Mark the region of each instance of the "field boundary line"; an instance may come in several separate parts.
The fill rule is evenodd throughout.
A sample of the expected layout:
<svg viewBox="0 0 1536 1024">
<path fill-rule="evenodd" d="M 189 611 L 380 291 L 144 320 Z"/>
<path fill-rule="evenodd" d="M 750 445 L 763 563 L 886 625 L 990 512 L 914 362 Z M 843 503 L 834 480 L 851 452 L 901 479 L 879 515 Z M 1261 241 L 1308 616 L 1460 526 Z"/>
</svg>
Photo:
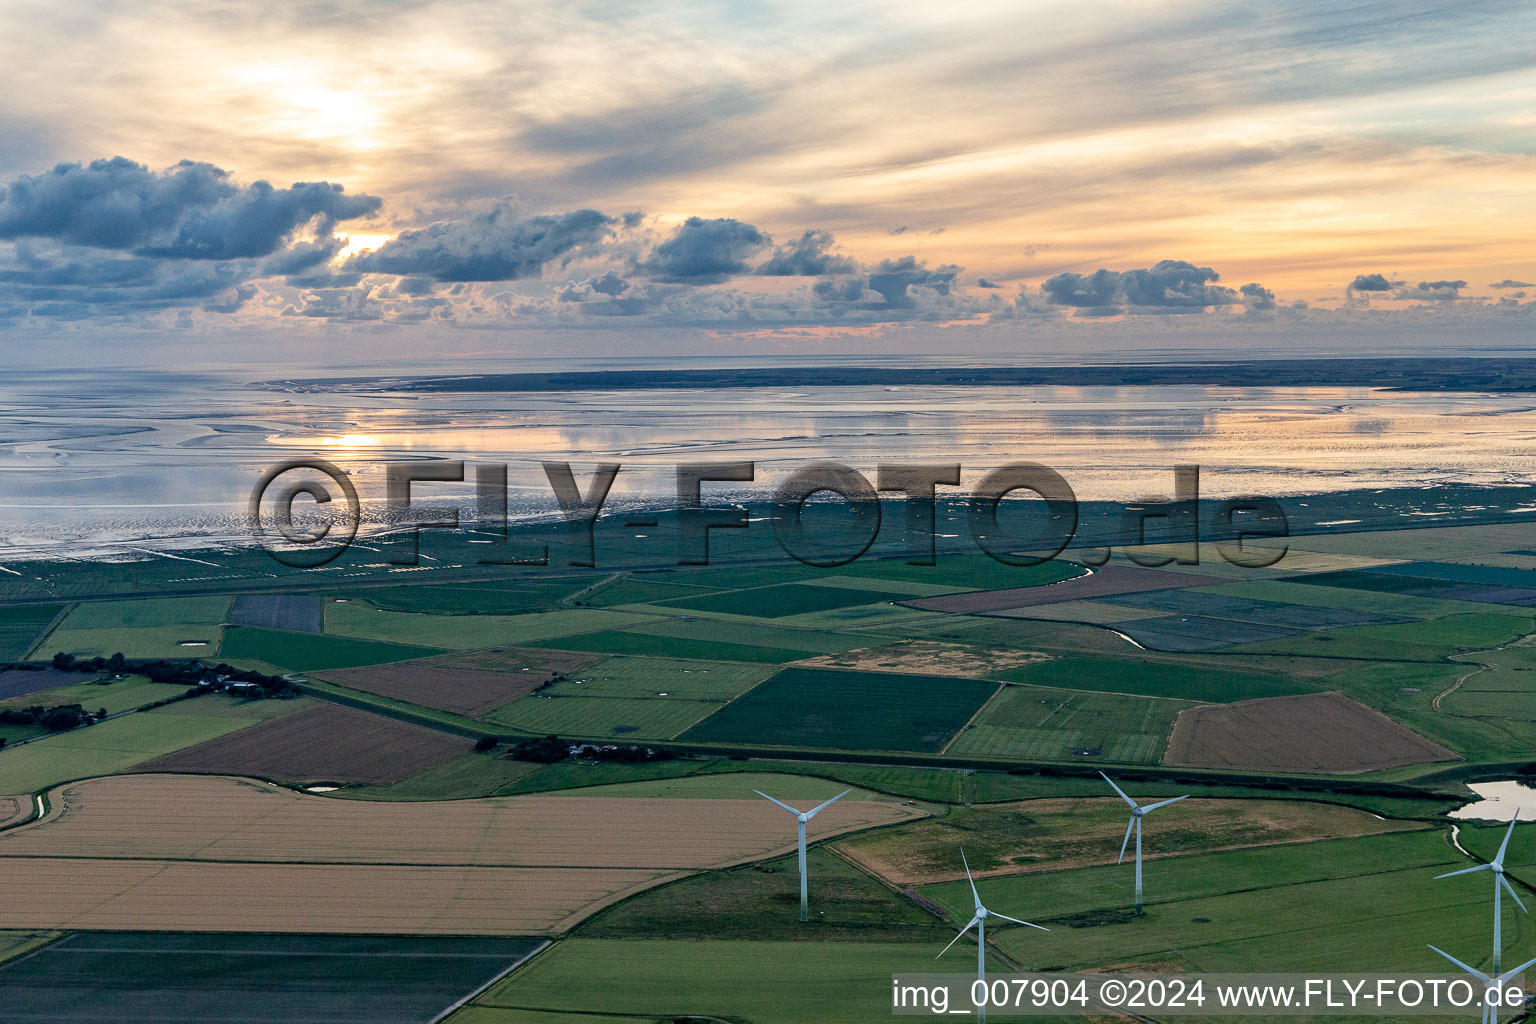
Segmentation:
<svg viewBox="0 0 1536 1024">
<path fill-rule="evenodd" d="M 430 1020 L 427 1024 L 439 1024 L 453 1015 L 539 954 L 554 945 L 552 940 L 544 939 L 539 945 L 518 959 L 480 986 L 462 997 Z"/>
<path fill-rule="evenodd" d="M 23 653 L 23 660 L 35 660 L 42 646 L 80 602 L 66 602 L 61 609 L 39 634 Z"/>
<path fill-rule="evenodd" d="M 987 708 L 994 703 L 1010 684 L 1000 681 L 995 681 L 996 683 L 993 693 L 983 703 L 954 733 L 938 752 L 940 756 L 946 755 L 953 744 L 962 736 L 966 729 L 970 728 Z"/>
</svg>

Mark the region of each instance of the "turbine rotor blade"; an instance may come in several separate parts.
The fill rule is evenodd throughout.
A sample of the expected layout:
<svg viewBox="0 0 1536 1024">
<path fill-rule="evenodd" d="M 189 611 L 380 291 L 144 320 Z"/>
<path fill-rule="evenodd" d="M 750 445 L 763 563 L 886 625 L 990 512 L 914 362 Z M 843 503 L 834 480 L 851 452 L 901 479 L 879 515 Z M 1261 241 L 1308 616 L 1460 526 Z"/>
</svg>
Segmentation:
<svg viewBox="0 0 1536 1024">
<path fill-rule="evenodd" d="M 1494 862 L 1502 865 L 1505 854 L 1515 827 L 1518 822 L 1519 812 L 1518 807 L 1513 815 L 1508 829 L 1495 858 Z"/>
<path fill-rule="evenodd" d="M 1099 771 L 1101 776 L 1116 792 L 1128 805 L 1135 809 L 1138 806 L 1135 801 L 1131 798 L 1111 779 L 1103 771 Z"/>
<path fill-rule="evenodd" d="M 970 928 L 978 923 L 979 918 L 973 917 L 970 921 L 942 951 L 934 959 L 942 958 L 943 955 L 970 930 Z"/>
<path fill-rule="evenodd" d="M 981 902 L 972 877 L 962 848 L 961 850 L 963 863 L 965 867 L 966 874 L 972 892 L 975 907 L 979 910 L 982 906 Z"/>
<path fill-rule="evenodd" d="M 1476 866 L 1436 876 L 1436 880 L 1488 870 L 1492 870 L 1492 864 L 1481 864 Z"/>
<path fill-rule="evenodd" d="M 989 911 L 989 916 L 1002 919 L 1013 923 L 1026 926 L 1047 932 L 1051 929 L 1011 917 L 994 911 Z"/>
<path fill-rule="evenodd" d="M 810 819 L 826 807 L 845 796 L 853 790 L 850 788 L 819 805 L 806 813 L 807 819 Z"/>
<path fill-rule="evenodd" d="M 1499 982 L 1502 982 L 1525 971 L 1533 966 L 1536 966 L 1536 958 L 1533 959 L 1500 975 Z"/>
<path fill-rule="evenodd" d="M 1135 826 L 1136 818 L 1133 816 L 1128 822 L 1127 828 L 1118 859 L 1117 864 L 1122 863 L 1127 849 L 1132 830 Z"/>
<path fill-rule="evenodd" d="M 1176 803 L 1187 798 L 1187 794 L 1146 806 L 1143 809 L 1143 814 L 1149 813 L 1153 810 Z"/>
<path fill-rule="evenodd" d="M 802 812 L 760 791 L 754 789 L 753 792 L 761 796 L 782 808 L 798 816 Z"/>
<path fill-rule="evenodd" d="M 1488 975 L 1476 969 L 1471 967 L 1447 953 L 1432 945 L 1428 947 L 1466 972 L 1475 976 L 1482 980 L 1487 984 L 1492 984 L 1494 980 Z"/>
<path fill-rule="evenodd" d="M 1500 875 L 1500 882 L 1520 908 L 1522 912 L 1529 913 L 1516 891 L 1505 876 Z"/>
</svg>

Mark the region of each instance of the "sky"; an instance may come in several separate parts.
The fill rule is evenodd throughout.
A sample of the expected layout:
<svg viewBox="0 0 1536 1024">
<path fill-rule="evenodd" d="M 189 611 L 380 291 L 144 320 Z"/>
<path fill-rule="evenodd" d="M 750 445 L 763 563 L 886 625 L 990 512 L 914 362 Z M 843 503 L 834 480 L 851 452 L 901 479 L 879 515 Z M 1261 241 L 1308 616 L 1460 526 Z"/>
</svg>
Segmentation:
<svg viewBox="0 0 1536 1024">
<path fill-rule="evenodd" d="M 1269 352 L 1494 349 L 1528 343 L 1536 320 L 1536 47 L 1536 7 L 1524 2 L 898 3 L 177 2 L 0 0 L 0 340 L 39 359 L 144 353 L 217 361 L 263 350 L 302 360 L 512 355 L 825 352 L 1072 353 L 1223 346 Z"/>
</svg>

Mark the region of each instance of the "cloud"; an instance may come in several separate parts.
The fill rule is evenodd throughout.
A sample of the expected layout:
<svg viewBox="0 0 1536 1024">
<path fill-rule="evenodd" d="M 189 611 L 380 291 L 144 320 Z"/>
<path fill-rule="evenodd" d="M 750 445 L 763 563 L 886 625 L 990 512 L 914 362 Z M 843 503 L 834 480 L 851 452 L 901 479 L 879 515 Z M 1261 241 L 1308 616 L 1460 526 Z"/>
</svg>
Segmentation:
<svg viewBox="0 0 1536 1024">
<path fill-rule="evenodd" d="M 1042 284 L 1042 289 L 1049 302 L 1082 309 L 1109 307 L 1113 304 L 1118 290 L 1120 275 L 1107 269 L 1100 269 L 1089 275 L 1067 272 L 1050 277 Z"/>
<path fill-rule="evenodd" d="M 224 260 L 269 256 L 301 228 L 317 222 L 319 234 L 329 235 L 335 222 L 369 215 L 379 210 L 381 200 L 364 194 L 347 195 L 342 187 L 325 182 L 298 183 L 284 190 L 262 180 L 241 188 L 230 180 L 228 172 L 210 164 L 184 161 L 160 173 L 120 156 L 89 163 L 61 163 L 40 176 L 21 175 L 0 192 L 0 239 L 46 238 L 71 245 L 166 258 Z"/>
<path fill-rule="evenodd" d="M 1491 283 L 1488 287 L 1496 289 L 1516 289 L 1536 287 L 1536 284 L 1509 279 L 1505 279 L 1497 282 Z"/>
<path fill-rule="evenodd" d="M 594 245 L 608 237 L 618 221 L 595 210 L 582 209 L 560 214 L 522 216 L 510 203 L 500 202 L 488 210 L 463 219 L 436 222 L 422 229 L 404 231 L 378 249 L 357 254 L 346 262 L 347 268 L 360 272 L 429 277 L 441 282 L 506 281 L 540 276 L 547 264 L 571 255 L 578 248 Z"/>
<path fill-rule="evenodd" d="M 1387 292 L 1405 283 L 1401 281 L 1393 281 L 1379 273 L 1357 275 L 1348 287 L 1348 291 L 1359 292 Z"/>
<path fill-rule="evenodd" d="M 1232 289 L 1212 284 L 1220 278 L 1215 270 L 1178 260 L 1162 260 L 1150 268 L 1125 271 L 1120 276 L 1120 290 L 1126 301 L 1132 306 L 1201 309 L 1211 306 L 1231 304 L 1237 299 Z"/>
<path fill-rule="evenodd" d="M 1257 283 L 1250 283 L 1244 285 L 1238 290 L 1243 303 L 1250 312 L 1259 312 L 1272 310 L 1276 308 L 1276 296 L 1273 291 Z"/>
<path fill-rule="evenodd" d="M 999 289 L 1004 286 L 986 277 L 980 277 L 976 283 L 977 287 L 985 289 Z"/>
<path fill-rule="evenodd" d="M 797 276 L 818 277 L 856 273 L 860 267 L 851 257 L 830 251 L 836 242 L 828 231 L 807 230 L 796 241 L 779 246 L 769 258 L 757 268 L 756 273 L 765 276 Z"/>
<path fill-rule="evenodd" d="M 1439 280 L 1437 281 L 1422 281 L 1412 288 L 1403 287 L 1396 289 L 1390 298 L 1396 300 L 1453 301 L 1463 298 L 1459 291 L 1469 283 L 1464 280 Z"/>
<path fill-rule="evenodd" d="M 866 283 L 869 289 L 881 295 L 886 306 L 894 308 L 912 308 L 914 302 L 908 291 L 912 286 L 921 286 L 941 296 L 948 296 L 955 279 L 963 268 L 955 265 L 945 265 L 931 270 L 911 255 L 898 259 L 882 261 L 868 277 Z"/>
<path fill-rule="evenodd" d="M 751 224 L 731 218 L 708 219 L 691 216 L 665 241 L 657 245 L 637 267 L 640 272 L 664 282 L 698 285 L 715 284 L 749 271 L 748 260 L 771 242 L 770 237 Z"/>
</svg>

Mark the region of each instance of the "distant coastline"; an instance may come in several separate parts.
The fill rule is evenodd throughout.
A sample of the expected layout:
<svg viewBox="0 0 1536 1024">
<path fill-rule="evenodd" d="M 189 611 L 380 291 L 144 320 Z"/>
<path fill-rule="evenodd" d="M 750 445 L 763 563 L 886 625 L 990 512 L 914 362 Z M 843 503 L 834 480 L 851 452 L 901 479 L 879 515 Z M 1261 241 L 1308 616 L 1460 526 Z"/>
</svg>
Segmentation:
<svg viewBox="0 0 1536 1024">
<path fill-rule="evenodd" d="M 588 371 L 294 379 L 263 382 L 267 386 L 294 391 L 401 392 L 539 392 L 690 389 L 947 386 L 1092 387 L 1131 386 L 1327 387 L 1370 387 L 1404 391 L 1536 393 L 1536 359 L 1460 358 L 1407 358 L 1313 359 L 1020 367 L 925 367 L 819 366 L 731 368 L 594 370 Z"/>
</svg>

